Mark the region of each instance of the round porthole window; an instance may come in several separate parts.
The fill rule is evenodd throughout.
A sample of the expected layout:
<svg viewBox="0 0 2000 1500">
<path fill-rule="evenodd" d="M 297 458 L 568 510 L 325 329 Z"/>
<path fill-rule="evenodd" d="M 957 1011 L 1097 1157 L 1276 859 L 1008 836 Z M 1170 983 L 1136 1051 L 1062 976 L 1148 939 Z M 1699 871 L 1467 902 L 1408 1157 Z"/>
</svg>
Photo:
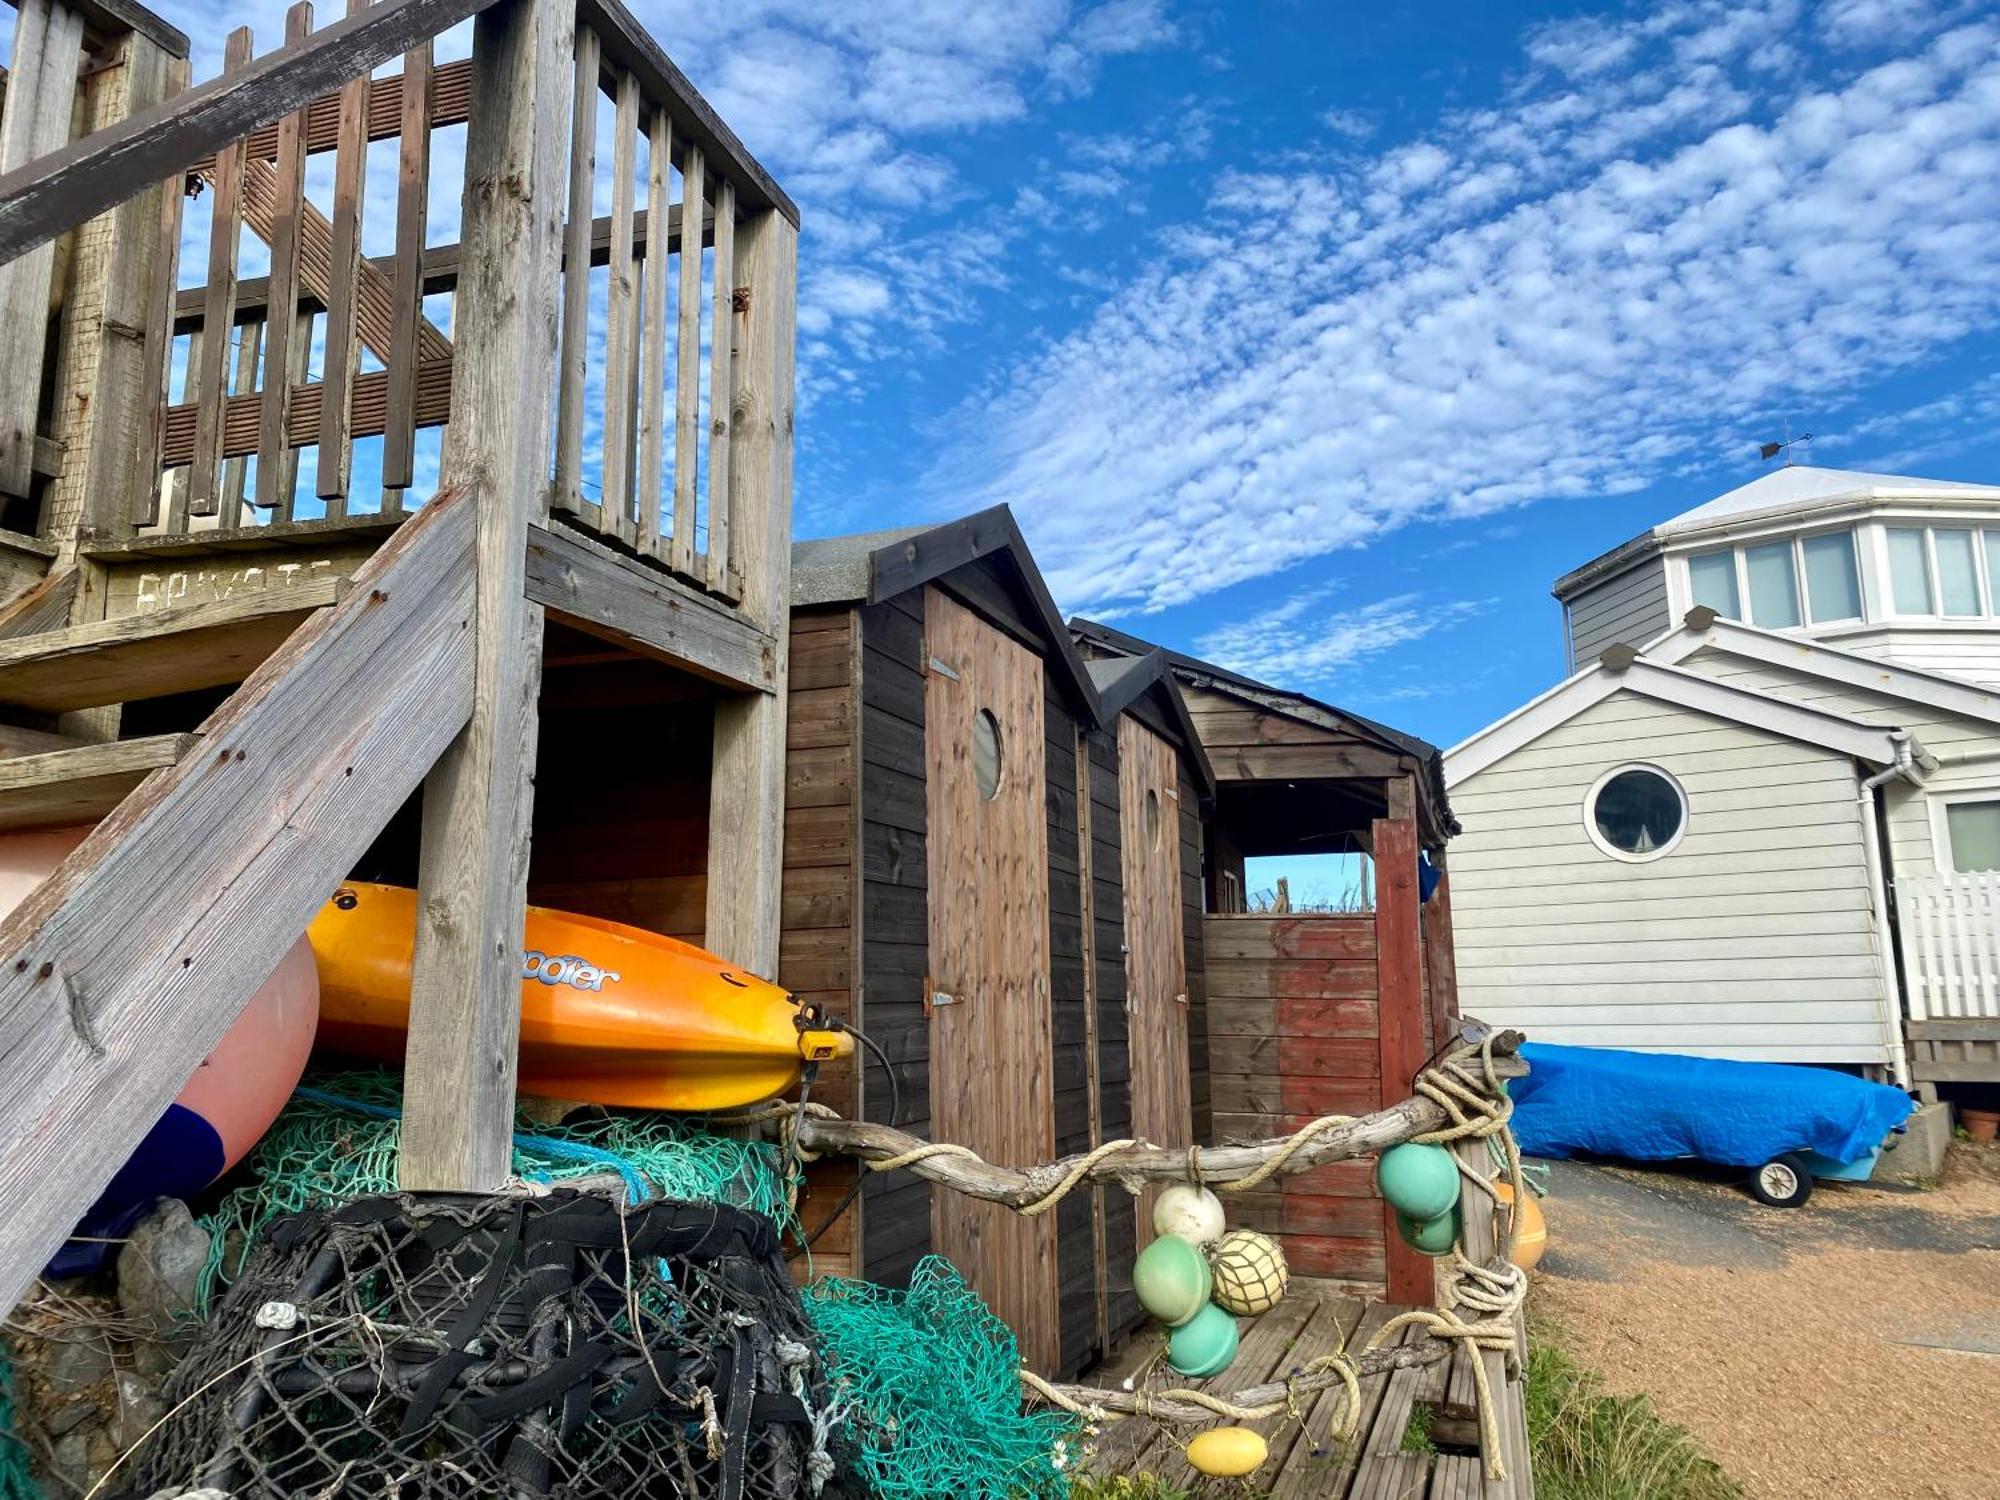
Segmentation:
<svg viewBox="0 0 2000 1500">
<path fill-rule="evenodd" d="M 1585 803 L 1586 828 L 1599 847 L 1616 858 L 1635 862 L 1655 859 L 1671 851 L 1685 832 L 1688 811 L 1685 792 L 1671 775 L 1650 765 L 1630 765 L 1617 768 L 1598 780 Z"/>
<path fill-rule="evenodd" d="M 1157 850 L 1160 846 L 1161 838 L 1161 804 L 1159 794 L 1155 789 L 1149 788 L 1146 792 L 1144 802 L 1144 814 L 1146 838 L 1150 847 Z"/>
<path fill-rule="evenodd" d="M 997 718 L 990 710 L 980 709 L 975 716 L 972 729 L 973 767 L 976 785 L 980 796 L 989 801 L 996 797 L 1000 788 L 1002 772 L 1002 740 Z"/>
</svg>

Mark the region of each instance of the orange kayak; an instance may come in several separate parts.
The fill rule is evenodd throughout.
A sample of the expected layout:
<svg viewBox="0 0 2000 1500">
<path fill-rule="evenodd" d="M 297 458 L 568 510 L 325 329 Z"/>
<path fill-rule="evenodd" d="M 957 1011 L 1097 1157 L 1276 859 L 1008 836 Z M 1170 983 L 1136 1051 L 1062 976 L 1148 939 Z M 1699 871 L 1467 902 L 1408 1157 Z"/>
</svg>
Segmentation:
<svg viewBox="0 0 2000 1500">
<path fill-rule="evenodd" d="M 527 1093 L 613 1105 L 696 1112 L 740 1107 L 779 1095 L 799 1081 L 804 1063 L 850 1054 L 852 1036 L 824 1029 L 789 993 L 689 944 L 612 921 L 529 906 L 522 960 L 519 1088 Z M 351 882 L 341 888 L 308 929 L 320 981 L 320 1042 L 335 1049 L 400 1063 L 406 1045 L 417 892 L 403 887 Z"/>
</svg>

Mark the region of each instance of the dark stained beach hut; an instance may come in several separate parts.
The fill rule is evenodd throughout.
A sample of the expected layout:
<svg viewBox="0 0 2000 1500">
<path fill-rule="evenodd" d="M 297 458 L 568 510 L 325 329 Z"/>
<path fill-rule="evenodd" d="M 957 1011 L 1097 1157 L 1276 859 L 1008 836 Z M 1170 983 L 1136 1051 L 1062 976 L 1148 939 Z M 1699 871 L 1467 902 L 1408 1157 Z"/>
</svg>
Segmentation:
<svg viewBox="0 0 2000 1500">
<path fill-rule="evenodd" d="M 1091 1046 L 1096 1025 L 1081 873 L 1079 739 L 1100 725 L 1100 697 L 1009 512 L 999 507 L 935 528 L 806 542 L 794 548 L 781 983 L 849 1019 L 885 1051 L 895 1079 L 866 1054 L 816 1080 L 814 1096 L 849 1116 L 896 1123 L 917 1135 L 964 1144 L 997 1161 L 1026 1166 L 1092 1144 L 1095 1111 L 1120 1120 L 1129 1112 L 1122 1078 L 1094 1094 Z M 814 1267 L 900 1284 L 927 1253 L 947 1255 L 1019 1334 L 1025 1358 L 1043 1371 L 1079 1370 L 1101 1346 L 1103 1269 L 1092 1196 L 1075 1193 L 1048 1216 L 1029 1219 L 930 1186 L 908 1173 L 868 1174 L 859 1189 L 851 1162 L 816 1166 L 800 1211 L 814 1242 Z M 1122 880 L 1101 897 L 1121 911 Z"/>
<path fill-rule="evenodd" d="M 1207 1080 L 1213 1140 L 1286 1134 L 1327 1113 L 1360 1114 L 1398 1102 L 1457 1015 L 1444 847 L 1456 832 L 1436 747 L 1373 720 L 1171 651 L 1164 654 L 1215 777 L 1215 794 L 1203 811 L 1202 965 L 1206 979 Z M 1279 1235 L 1295 1271 L 1349 1282 L 1403 1304 L 1430 1298 L 1430 1264 L 1403 1246 L 1372 1183 L 1366 1161 L 1326 1165 L 1230 1200 L 1231 1221 Z M 1345 850 L 1370 855 L 1375 875 L 1372 905 L 1352 911 L 1249 911 L 1244 860 L 1260 856 L 1320 854 Z M 1160 654 L 1151 643 L 1104 625 L 1078 619 L 1071 627 L 1095 674 L 1109 662 L 1136 663 Z"/>
<path fill-rule="evenodd" d="M 1164 1146 L 1211 1141 L 1210 1061 L 1204 950 L 1202 812 L 1215 793 L 1213 774 L 1164 651 L 1141 656 L 1092 660 L 1087 667 L 1100 700 L 1102 723 L 1081 730 L 1079 752 L 1087 793 L 1080 805 L 1079 840 L 1089 877 L 1084 884 L 1091 1075 L 1092 1135 L 1097 1139 L 1143 1138 Z M 1129 1201 L 1124 1193 L 1100 1190 L 1093 1209 L 1101 1237 L 1098 1249 L 1100 1340 L 1107 1343 L 1144 1320 L 1131 1284 L 1132 1260 L 1151 1238 L 1152 1190 Z"/>
</svg>

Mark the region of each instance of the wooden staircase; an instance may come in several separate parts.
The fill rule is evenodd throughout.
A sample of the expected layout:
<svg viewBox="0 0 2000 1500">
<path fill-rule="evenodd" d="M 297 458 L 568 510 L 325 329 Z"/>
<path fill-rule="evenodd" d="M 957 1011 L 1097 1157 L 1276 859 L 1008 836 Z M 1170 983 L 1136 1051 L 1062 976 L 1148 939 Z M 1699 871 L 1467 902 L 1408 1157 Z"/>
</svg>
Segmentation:
<svg viewBox="0 0 2000 1500">
<path fill-rule="evenodd" d="M 292 6 L 284 46 L 256 57 L 247 29 L 229 36 L 223 75 L 189 88 L 186 38 L 129 0 L 15 0 L 18 25 L 0 121 L 0 478 L 0 726 L 0 832 L 93 823 L 89 836 L 0 927 L 0 1310 L 11 1306 L 389 820 L 421 793 L 423 823 L 401 1176 L 409 1187 L 490 1190 L 509 1172 L 520 965 L 546 617 L 702 681 L 701 712 L 713 714 L 706 897 L 707 945 L 754 972 L 777 969 L 786 721 L 796 209 L 618 0 L 374 0 L 315 32 L 309 4 Z M 399 139 L 395 255 L 376 263 L 359 254 L 369 142 Z M 426 226 L 432 132 L 464 126 L 460 245 L 432 245 Z M 197 180 L 214 204 L 205 286 L 179 286 L 180 206 Z M 598 98 L 616 103 L 612 215 L 594 219 Z M 381 436 L 381 510 L 348 504 L 358 439 Z M 334 154 L 332 217 L 304 197 L 306 158 Z M 242 230 L 268 239 L 271 274 L 255 285 L 237 275 Z M 474 16 L 471 58 L 434 67 L 433 39 Z M 316 448 L 310 516 L 293 516 L 303 448 Z M 418 433 L 442 425 L 434 484 L 415 461 Z M 317 319 L 328 351 L 316 382 L 305 377 Z M 605 311 L 591 301 L 591 268 L 610 267 Z M 220 704 L 191 730 L 188 693 Z M 425 299 L 445 295 L 452 312 L 433 327 Z M 599 332 L 617 354 L 591 364 Z"/>
<path fill-rule="evenodd" d="M 96 633 L 81 647 L 73 630 L 13 643 L 0 673 L 0 701 L 45 696 L 51 658 L 91 664 L 88 680 L 109 683 L 132 656 L 174 659 L 155 681 L 212 683 L 260 650 L 263 659 L 197 733 L 91 745 L 0 761 L 0 820 L 12 828 L 106 814 L 85 842 L 0 929 L 0 1057 L 10 1087 L 0 1099 L 1 1303 L 9 1303 L 167 1105 L 336 885 L 466 724 L 472 711 L 474 501 L 460 493 L 436 498 L 355 575 L 353 589 L 309 612 L 247 612 L 231 627 L 206 606 L 159 616 L 145 633 Z M 78 690 L 84 703 L 105 702 L 103 686 Z"/>
</svg>

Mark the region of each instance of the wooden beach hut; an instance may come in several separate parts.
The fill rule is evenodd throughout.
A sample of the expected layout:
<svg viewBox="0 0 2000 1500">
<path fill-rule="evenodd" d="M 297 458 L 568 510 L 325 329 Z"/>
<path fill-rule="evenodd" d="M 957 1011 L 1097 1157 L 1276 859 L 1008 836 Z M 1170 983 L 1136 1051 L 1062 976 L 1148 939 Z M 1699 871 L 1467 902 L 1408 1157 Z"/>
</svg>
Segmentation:
<svg viewBox="0 0 2000 1500">
<path fill-rule="evenodd" d="M 1098 691 L 1103 722 L 1081 735 L 1079 762 L 1085 769 L 1088 795 L 1081 800 L 1079 839 L 1089 874 L 1084 889 L 1089 996 L 1092 1132 L 1096 1139 L 1143 1138 L 1162 1145 L 1189 1145 L 1212 1140 L 1202 882 L 1202 811 L 1216 790 L 1212 772 L 1164 651 L 1091 661 L 1087 668 Z M 1100 1339 L 1108 1343 L 1144 1319 L 1130 1282 L 1134 1256 L 1151 1238 L 1152 1189 L 1127 1205 L 1123 1194 L 1100 1195 L 1093 1208 L 1098 1244 Z"/>
<path fill-rule="evenodd" d="M 919 1135 L 966 1144 L 990 1159 L 1023 1166 L 1090 1145 L 1093 1126 L 1084 898 L 1080 881 L 1078 741 L 1100 721 L 1099 695 L 1009 512 L 1001 507 L 933 528 L 808 542 L 795 547 L 780 982 L 852 1021 L 881 1048 L 895 1074 L 864 1058 L 816 1080 L 813 1095 L 850 1117 L 896 1122 Z M 815 1167 L 801 1211 L 813 1242 L 813 1267 L 901 1284 L 926 1253 L 947 1255 L 1019 1334 L 1025 1358 L 1042 1370 L 1078 1370 L 1098 1346 L 1100 1270 L 1091 1198 L 1078 1193 L 1046 1217 L 1026 1219 L 896 1173 L 857 1179 L 851 1162 Z"/>
<path fill-rule="evenodd" d="M 1359 1114 L 1400 1101 L 1457 1011 L 1443 847 L 1456 832 L 1436 748 L 1385 725 L 1182 654 L 1164 653 L 1217 782 L 1200 834 L 1205 853 L 1201 947 L 1207 988 L 1207 1089 L 1213 1140 L 1285 1134 L 1328 1112 Z M 1347 1282 L 1405 1304 L 1429 1298 L 1430 1265 L 1401 1244 L 1375 1191 L 1367 1162 L 1319 1167 L 1231 1200 L 1232 1221 L 1279 1235 L 1295 1272 Z M 1369 854 L 1375 875 L 1372 905 L 1348 912 L 1248 911 L 1247 857 L 1341 851 Z M 1071 625 L 1093 671 L 1159 654 L 1150 642 L 1080 619 Z"/>
</svg>

